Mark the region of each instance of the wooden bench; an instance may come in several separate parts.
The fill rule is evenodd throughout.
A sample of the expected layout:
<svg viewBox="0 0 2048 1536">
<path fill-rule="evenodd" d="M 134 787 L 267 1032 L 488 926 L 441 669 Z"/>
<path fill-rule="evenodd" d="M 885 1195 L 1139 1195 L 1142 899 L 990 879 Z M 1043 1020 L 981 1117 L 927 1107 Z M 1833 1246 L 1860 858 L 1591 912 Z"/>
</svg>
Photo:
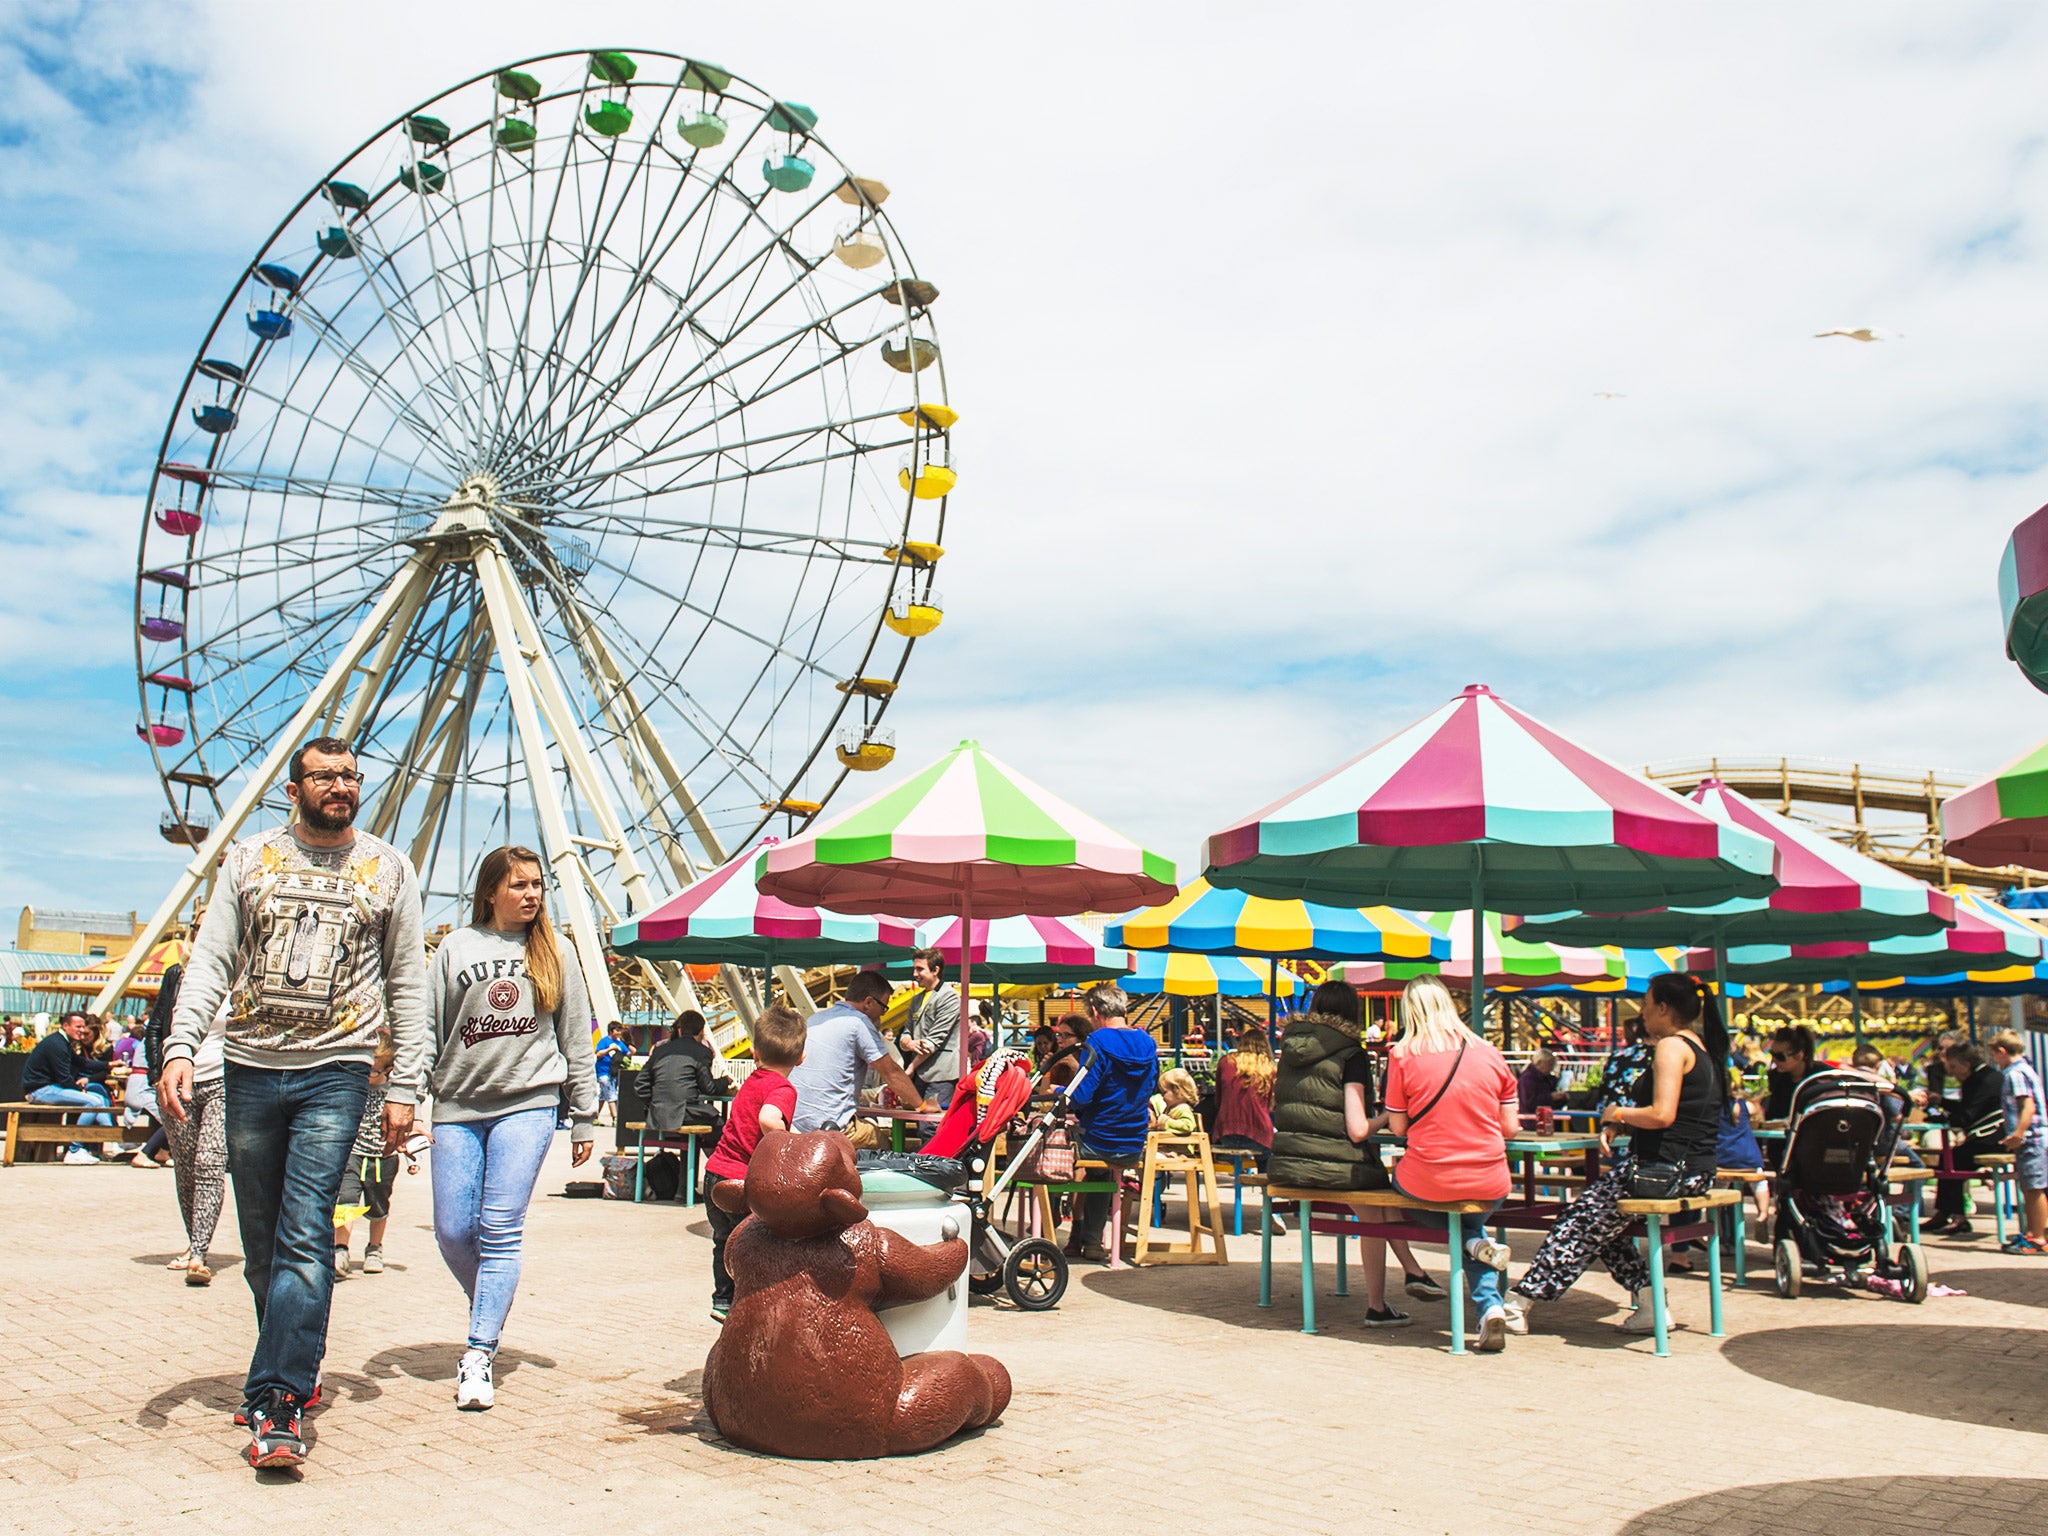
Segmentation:
<svg viewBox="0 0 2048 1536">
<path fill-rule="evenodd" d="M 1669 1314 L 1666 1306 L 1664 1248 L 1672 1242 L 1705 1238 L 1708 1243 L 1711 1332 L 1714 1337 L 1725 1336 L 1722 1301 L 1720 1220 L 1714 1213 L 1731 1205 L 1739 1207 L 1744 1197 L 1738 1189 L 1712 1189 L 1700 1195 L 1668 1199 L 1625 1199 L 1616 1203 L 1620 1213 L 1642 1223 L 1648 1243 L 1656 1355 L 1668 1356 Z"/>
<path fill-rule="evenodd" d="M 646 1121 L 628 1123 L 625 1128 L 638 1130 L 633 1202 L 640 1203 L 644 1197 L 644 1179 L 648 1150 L 683 1152 L 684 1170 L 680 1198 L 685 1207 L 696 1204 L 698 1180 L 698 1142 L 702 1137 L 718 1135 L 719 1127 L 707 1125 L 689 1125 L 658 1133 L 650 1140 Z"/>
<path fill-rule="evenodd" d="M 1366 1222 L 1357 1213 L 1366 1210 L 1425 1211 L 1443 1214 L 1474 1215 L 1486 1213 L 1493 1202 L 1475 1201 L 1439 1203 L 1414 1200 L 1392 1189 L 1355 1191 L 1298 1188 L 1269 1183 L 1263 1208 L 1259 1306 L 1272 1306 L 1272 1214 L 1275 1201 L 1297 1204 L 1302 1245 L 1302 1332 L 1315 1334 L 1313 1234 L 1317 1229 L 1338 1237 L 1337 1296 L 1349 1294 L 1344 1245 L 1347 1237 L 1394 1238 L 1445 1244 L 1449 1254 L 1449 1294 L 1452 1355 L 1465 1355 L 1464 1244 L 1451 1236 L 1449 1227 L 1410 1221 Z M 1335 1218 L 1315 1216 L 1315 1206 L 1345 1207 Z"/>
<path fill-rule="evenodd" d="M 78 1143 L 94 1146 L 109 1142 L 139 1146 L 154 1133 L 150 1127 L 80 1126 L 73 1117 L 87 1114 L 108 1113 L 119 1116 L 119 1105 L 109 1109 L 92 1106 L 53 1105 L 27 1101 L 0 1103 L 7 1117 L 4 1150 L 0 1155 L 0 1166 L 13 1166 L 19 1147 L 31 1147 L 29 1161 L 56 1161 L 59 1155 L 56 1149 Z"/>
<path fill-rule="evenodd" d="M 1133 1253 L 1133 1263 L 1227 1265 L 1227 1247 L 1221 1229 L 1220 1201 L 1213 1153 L 1207 1135 L 1199 1131 L 1185 1136 L 1154 1132 L 1148 1135 L 1142 1166 L 1138 1207 L 1141 1218 Z M 1188 1242 L 1155 1243 L 1151 1237 L 1163 1204 L 1164 1182 L 1178 1172 L 1185 1181 Z"/>
</svg>

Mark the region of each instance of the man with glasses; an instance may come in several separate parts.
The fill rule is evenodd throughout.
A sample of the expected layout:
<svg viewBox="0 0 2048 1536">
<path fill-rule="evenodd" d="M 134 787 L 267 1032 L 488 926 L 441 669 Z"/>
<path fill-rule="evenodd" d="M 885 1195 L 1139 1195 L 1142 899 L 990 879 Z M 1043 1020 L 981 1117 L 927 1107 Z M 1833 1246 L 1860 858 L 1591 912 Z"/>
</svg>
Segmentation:
<svg viewBox="0 0 2048 1536">
<path fill-rule="evenodd" d="M 352 746 L 338 738 L 318 736 L 292 754 L 286 794 L 296 814 L 292 824 L 236 842 L 225 858 L 179 991 L 158 1095 L 165 1116 L 182 1122 L 191 1101 L 195 1054 L 210 1021 L 226 1001 L 224 1090 L 229 1164 L 259 1333 L 237 1419 L 252 1429 L 245 1459 L 256 1469 L 297 1465 L 306 1455 L 300 1415 L 316 1399 L 334 1278 L 332 1213 L 363 1110 L 378 1034 L 388 1027 L 400 1061 L 383 1113 L 386 1150 L 395 1152 L 412 1130 L 408 1059 L 416 1064 L 425 1047 L 428 1006 L 421 897 L 411 864 L 397 848 L 354 828 L 363 783 Z"/>
<path fill-rule="evenodd" d="M 938 1107 L 923 1098 L 880 1034 L 878 1026 L 892 999 L 891 984 L 876 972 L 862 972 L 853 978 L 842 1001 L 813 1014 L 808 1021 L 804 1060 L 788 1076 L 798 1096 L 793 1128 L 800 1132 L 840 1128 L 859 1149 L 879 1146 L 880 1138 L 876 1126 L 855 1116 L 860 1086 L 868 1070 L 873 1068 L 903 1107 L 914 1110 Z"/>
</svg>

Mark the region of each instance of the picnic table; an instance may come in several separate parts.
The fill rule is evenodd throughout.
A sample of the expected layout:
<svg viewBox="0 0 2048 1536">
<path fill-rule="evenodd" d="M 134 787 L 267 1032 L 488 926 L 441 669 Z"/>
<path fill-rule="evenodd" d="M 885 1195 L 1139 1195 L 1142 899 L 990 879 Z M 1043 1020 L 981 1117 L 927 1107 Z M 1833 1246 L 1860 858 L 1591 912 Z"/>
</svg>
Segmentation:
<svg viewBox="0 0 2048 1536">
<path fill-rule="evenodd" d="M 942 1112 L 868 1106 L 856 1109 L 856 1117 L 874 1122 L 890 1122 L 891 1152 L 902 1153 L 905 1149 L 907 1127 L 914 1124 L 924 1127 L 927 1134 L 944 1118 Z"/>
</svg>

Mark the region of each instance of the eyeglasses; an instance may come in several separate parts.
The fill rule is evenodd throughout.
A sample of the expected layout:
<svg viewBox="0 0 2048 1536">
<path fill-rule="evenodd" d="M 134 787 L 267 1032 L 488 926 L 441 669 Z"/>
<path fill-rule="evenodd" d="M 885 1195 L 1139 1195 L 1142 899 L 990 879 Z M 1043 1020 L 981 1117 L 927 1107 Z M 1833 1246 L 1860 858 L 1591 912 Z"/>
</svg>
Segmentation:
<svg viewBox="0 0 2048 1536">
<path fill-rule="evenodd" d="M 319 771 L 304 773 L 301 782 L 316 789 L 330 786 L 359 787 L 364 781 L 364 775 L 355 770 Z"/>
<path fill-rule="evenodd" d="M 1771 1061 L 1778 1062 L 1783 1062 L 1790 1059 L 1789 1053 L 1781 1051 L 1772 1051 L 1769 1053 Z"/>
</svg>

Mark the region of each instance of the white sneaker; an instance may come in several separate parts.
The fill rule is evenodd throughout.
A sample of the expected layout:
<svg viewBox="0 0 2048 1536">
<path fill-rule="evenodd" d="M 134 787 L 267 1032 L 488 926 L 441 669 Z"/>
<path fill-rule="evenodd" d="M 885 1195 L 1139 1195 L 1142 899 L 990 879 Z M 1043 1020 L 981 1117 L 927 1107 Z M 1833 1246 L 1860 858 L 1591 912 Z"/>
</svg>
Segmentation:
<svg viewBox="0 0 2048 1536">
<path fill-rule="evenodd" d="M 482 1349 L 470 1348 L 464 1353 L 458 1367 L 455 1395 L 456 1408 L 465 1411 L 489 1410 L 494 1404 L 494 1388 L 491 1355 Z"/>
<path fill-rule="evenodd" d="M 1502 1272 L 1506 1272 L 1512 1259 L 1511 1249 L 1507 1245 L 1482 1236 L 1468 1241 L 1465 1248 L 1466 1253 L 1473 1261 Z"/>
<path fill-rule="evenodd" d="M 347 1280 L 351 1277 L 350 1262 L 350 1255 L 348 1249 L 337 1246 L 334 1250 L 334 1267 L 337 1280 Z"/>
<path fill-rule="evenodd" d="M 1504 1325 L 1507 1332 L 1517 1336 L 1526 1336 L 1529 1331 L 1529 1319 L 1535 1304 L 1533 1300 L 1512 1295 L 1503 1305 L 1505 1320 Z"/>
<path fill-rule="evenodd" d="M 68 1151 L 63 1158 L 63 1162 L 68 1165 L 81 1165 L 96 1164 L 101 1161 L 100 1157 L 83 1147 L 79 1147 Z"/>
<path fill-rule="evenodd" d="M 1507 1314 L 1504 1306 L 1497 1305 L 1488 1308 L 1481 1316 L 1477 1340 L 1474 1346 L 1476 1352 L 1499 1352 L 1504 1350 L 1507 1333 Z"/>
<path fill-rule="evenodd" d="M 1635 1309 L 1619 1326 L 1624 1333 L 1639 1335 L 1655 1334 L 1655 1311 L 1652 1304 L 1646 1301 L 1638 1303 Z"/>
</svg>

